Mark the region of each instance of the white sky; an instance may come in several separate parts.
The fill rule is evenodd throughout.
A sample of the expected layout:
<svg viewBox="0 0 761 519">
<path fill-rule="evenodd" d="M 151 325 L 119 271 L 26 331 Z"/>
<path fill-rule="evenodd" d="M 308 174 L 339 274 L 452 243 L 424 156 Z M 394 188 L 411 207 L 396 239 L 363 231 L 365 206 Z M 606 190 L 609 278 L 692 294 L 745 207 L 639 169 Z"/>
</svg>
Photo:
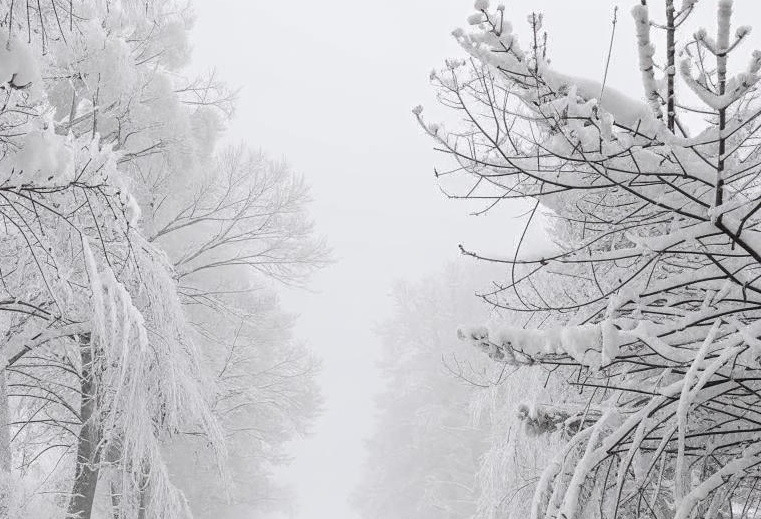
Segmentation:
<svg viewBox="0 0 761 519">
<path fill-rule="evenodd" d="M 506 210 L 489 218 L 467 216 L 467 207 L 445 199 L 439 192 L 432 173 L 433 164 L 443 164 L 432 150 L 432 142 L 419 131 L 409 109 L 422 102 L 429 118 L 436 110 L 427 74 L 447 57 L 463 57 L 449 33 L 472 12 L 472 0 L 388 0 L 377 2 L 338 0 L 296 0 L 287 2 L 252 0 L 195 0 L 194 61 L 198 67 L 215 67 L 232 86 L 242 86 L 238 113 L 230 128 L 231 135 L 273 155 L 285 157 L 294 168 L 305 175 L 312 187 L 314 219 L 333 247 L 338 262 L 315 277 L 311 292 L 288 293 L 284 298 L 285 308 L 302 314 L 296 332 L 325 360 L 321 380 L 326 400 L 325 413 L 314 429 L 314 435 L 294 446 L 295 462 L 285 475 L 299 490 L 299 519 L 345 519 L 357 517 L 346 502 L 360 475 L 364 439 L 372 433 L 372 399 L 382 385 L 374 365 L 379 344 L 371 329 L 390 312 L 389 288 L 396 278 L 413 279 L 441 269 L 446 262 L 459 259 L 457 244 L 501 246 L 511 247 L 517 223 Z M 608 84 L 636 97 L 641 94 L 629 8 L 634 2 L 545 0 L 510 0 L 506 11 L 518 33 L 528 35 L 525 20 L 530 8 L 544 12 L 554 66 L 566 73 L 602 79 L 613 4 L 621 7 Z M 759 2 L 736 1 L 739 21 L 759 19 Z M 700 17 L 712 29 L 711 14 L 716 2 L 706 1 Z"/>
</svg>

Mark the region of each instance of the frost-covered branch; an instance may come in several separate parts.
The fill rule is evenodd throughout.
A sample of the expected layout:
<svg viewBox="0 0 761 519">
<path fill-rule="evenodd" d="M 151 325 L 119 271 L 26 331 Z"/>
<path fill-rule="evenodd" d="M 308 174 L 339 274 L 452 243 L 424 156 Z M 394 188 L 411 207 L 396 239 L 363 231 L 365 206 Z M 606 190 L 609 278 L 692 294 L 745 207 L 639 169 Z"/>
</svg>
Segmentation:
<svg viewBox="0 0 761 519">
<path fill-rule="evenodd" d="M 443 189 L 453 198 L 484 200 L 487 209 L 506 200 L 525 200 L 537 207 L 524 232 L 549 232 L 554 245 L 530 254 L 490 255 L 461 246 L 464 254 L 505 269 L 507 280 L 497 282 L 480 297 L 512 317 L 511 325 L 463 328 L 458 335 L 499 363 L 535 370 L 537 365 L 574 371 L 576 379 L 568 381 L 599 409 L 613 408 L 613 414 L 586 422 L 559 461 L 548 468 L 536 494 L 535 517 L 579 517 L 593 507 L 606 517 L 639 517 L 726 513 L 737 500 L 757 500 L 752 467 L 761 460 L 746 448 L 758 427 L 758 370 L 761 305 L 761 245 L 758 210 L 759 189 L 758 54 L 733 77 L 730 58 L 750 31 L 742 26 L 731 36 L 732 1 L 718 1 L 716 39 L 701 30 L 676 49 L 694 2 L 666 3 L 666 24 L 654 23 L 645 4 L 633 8 L 646 103 L 630 99 L 607 86 L 601 100 L 598 82 L 557 73 L 543 53 L 523 51 L 503 9 L 492 10 L 482 1 L 470 21 L 472 32 L 454 31 L 455 38 L 473 59 L 469 62 L 452 61 L 431 76 L 442 103 L 464 117 L 464 127 L 450 130 L 430 121 L 420 106 L 413 111 L 420 125 L 468 185 L 448 183 L 448 175 L 439 177 Z M 656 79 L 652 29 L 666 29 L 665 90 Z M 687 108 L 674 97 L 684 84 L 705 106 Z M 680 127 L 680 113 L 709 116 L 701 129 Z M 682 49 L 684 58 L 677 76 L 673 57 Z"/>
</svg>

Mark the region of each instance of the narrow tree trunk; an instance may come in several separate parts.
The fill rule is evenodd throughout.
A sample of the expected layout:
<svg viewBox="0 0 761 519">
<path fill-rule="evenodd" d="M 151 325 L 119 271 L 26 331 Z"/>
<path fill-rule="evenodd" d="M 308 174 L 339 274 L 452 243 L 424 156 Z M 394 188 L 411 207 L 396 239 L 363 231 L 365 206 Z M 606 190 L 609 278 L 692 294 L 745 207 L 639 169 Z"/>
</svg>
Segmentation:
<svg viewBox="0 0 761 519">
<path fill-rule="evenodd" d="M 125 519 L 123 507 L 123 497 L 124 491 L 123 478 L 123 474 L 118 471 L 112 471 L 110 478 L 110 485 L 111 503 L 113 519 Z M 106 456 L 106 460 L 109 466 L 115 467 L 120 465 L 120 461 L 122 454 L 120 441 L 110 442 Z"/>
<path fill-rule="evenodd" d="M 667 84 L 667 125 L 670 131 L 674 133 L 675 123 L 675 101 L 674 82 L 676 73 L 675 64 L 675 9 L 673 0 L 666 0 L 666 42 L 667 64 L 666 74 Z"/>
<path fill-rule="evenodd" d="M 99 472 L 100 450 L 99 446 L 100 436 L 99 428 L 94 418 L 94 413 L 96 409 L 96 379 L 94 371 L 94 357 L 89 335 L 80 336 L 80 349 L 82 368 L 81 395 L 81 407 L 80 412 L 82 424 L 78 440 L 77 459 L 74 484 L 68 511 L 70 515 L 79 519 L 90 519 L 96 490 Z"/>
<path fill-rule="evenodd" d="M 147 461 L 143 463 L 143 473 L 141 477 L 139 492 L 139 507 L 137 519 L 145 519 L 147 515 L 148 503 L 150 496 L 150 486 L 147 469 L 148 469 L 148 463 Z"/>
<path fill-rule="evenodd" d="M 715 198 L 714 203 L 715 207 L 721 206 L 724 202 L 723 198 L 726 140 L 724 133 L 726 126 L 726 108 L 718 109 L 719 129 L 718 156 L 717 158 L 716 175 Z M 726 87 L 727 65 L 729 46 L 729 25 L 724 26 L 719 19 L 719 30 L 717 36 L 717 44 L 718 48 L 717 61 L 717 70 L 718 94 L 721 96 L 725 94 Z M 717 223 L 721 223 L 722 215 L 717 216 Z M 721 19 L 721 11 L 722 7 L 719 7 L 719 16 Z"/>
<path fill-rule="evenodd" d="M 4 355 L 0 353 L 0 383 L 0 518 L 9 517 L 10 507 L 11 487 L 10 489 L 12 459 L 11 455 L 9 425 L 10 419 L 6 380 L 5 359 Z"/>
<path fill-rule="evenodd" d="M 111 501 L 113 516 L 114 519 L 123 519 L 122 508 L 121 510 L 122 489 L 121 484 L 111 481 L 110 488 L 111 486 Z"/>
</svg>

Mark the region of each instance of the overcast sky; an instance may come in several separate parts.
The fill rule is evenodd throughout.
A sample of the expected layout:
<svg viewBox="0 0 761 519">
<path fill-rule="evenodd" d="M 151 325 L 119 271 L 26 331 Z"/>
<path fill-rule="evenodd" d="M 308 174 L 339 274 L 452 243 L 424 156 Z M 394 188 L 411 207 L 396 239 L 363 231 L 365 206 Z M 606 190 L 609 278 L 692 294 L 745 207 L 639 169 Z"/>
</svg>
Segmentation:
<svg viewBox="0 0 761 519">
<path fill-rule="evenodd" d="M 243 139 L 276 157 L 283 157 L 312 184 L 314 219 L 334 249 L 337 262 L 315 277 L 311 292 L 287 293 L 284 299 L 285 308 L 302 314 L 296 332 L 325 360 L 321 380 L 326 400 L 325 413 L 315 427 L 313 436 L 294 447 L 295 462 L 285 475 L 298 489 L 300 508 L 298 519 L 345 519 L 357 517 L 346 502 L 360 474 L 364 438 L 372 433 L 372 397 L 382 385 L 374 365 L 379 346 L 372 327 L 390 313 L 389 288 L 396 278 L 414 279 L 441 269 L 446 262 L 460 260 L 457 243 L 510 249 L 515 236 L 517 208 L 506 209 L 489 217 L 468 217 L 468 208 L 443 198 L 431 172 L 438 159 L 430 142 L 417 127 L 409 109 L 422 102 L 430 119 L 436 112 L 427 74 L 447 57 L 463 56 L 449 34 L 472 12 L 472 0 L 388 0 L 377 2 L 338 0 L 300 0 L 285 2 L 254 0 L 195 0 L 197 19 L 194 43 L 196 66 L 216 68 L 231 85 L 242 87 L 238 112 L 229 130 L 235 139 Z M 556 68 L 567 73 L 602 79 L 608 44 L 613 4 L 621 7 L 608 83 L 633 96 L 641 95 L 629 9 L 633 2 L 545 0 L 510 0 L 506 11 L 518 33 L 527 35 L 525 19 L 531 8 L 545 12 L 545 27 L 549 30 L 550 54 Z M 748 1 L 736 5 L 740 20 L 758 17 L 758 3 Z M 714 2 L 706 2 L 699 19 L 709 22 Z"/>
</svg>

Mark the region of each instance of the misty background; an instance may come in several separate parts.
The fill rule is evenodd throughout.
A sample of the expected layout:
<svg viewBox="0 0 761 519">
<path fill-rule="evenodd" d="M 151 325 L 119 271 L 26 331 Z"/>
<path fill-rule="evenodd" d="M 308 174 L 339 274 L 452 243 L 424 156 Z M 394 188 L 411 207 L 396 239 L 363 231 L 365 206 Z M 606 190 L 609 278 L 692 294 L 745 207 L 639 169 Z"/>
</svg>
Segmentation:
<svg viewBox="0 0 761 519">
<path fill-rule="evenodd" d="M 373 430 L 373 398 L 383 386 L 376 366 L 379 344 L 374 327 L 390 315 L 392 300 L 387 296 L 395 279 L 414 279 L 441 270 L 447 263 L 472 261 L 460 255 L 457 245 L 464 242 L 472 249 L 507 252 L 514 246 L 524 208 L 500 206 L 483 216 L 470 216 L 475 206 L 445 199 L 433 177 L 433 166 L 442 162 L 409 110 L 420 102 L 433 121 L 438 107 L 428 80 L 428 71 L 442 66 L 445 59 L 464 55 L 449 31 L 464 26 L 473 6 L 471 0 L 416 0 L 412 2 L 356 2 L 345 0 L 274 2 L 241 2 L 234 0 L 197 0 L 194 56 L 196 67 L 214 67 L 233 85 L 242 87 L 236 116 L 230 124 L 230 139 L 245 137 L 274 156 L 283 156 L 310 183 L 313 200 L 311 209 L 319 230 L 329 238 L 337 262 L 317 274 L 308 291 L 289 291 L 284 298 L 285 308 L 299 314 L 297 334 L 324 359 L 320 379 L 326 401 L 312 435 L 293 446 L 294 463 L 282 476 L 297 487 L 301 519 L 358 517 L 346 500 L 356 486 L 364 456 L 364 440 Z M 614 6 L 620 6 L 607 84 L 635 98 L 642 97 L 633 27 L 628 2 L 569 2 L 562 0 L 515 0 L 508 2 L 508 15 L 519 35 L 528 35 L 528 24 L 520 26 L 532 11 L 543 12 L 553 66 L 562 72 L 603 81 Z M 692 23 L 713 26 L 714 5 L 700 5 Z M 760 9 L 749 2 L 735 4 L 738 20 L 748 19 Z"/>
<path fill-rule="evenodd" d="M 432 168 L 441 160 L 409 111 L 419 103 L 435 114 L 436 103 L 427 75 L 449 57 L 461 57 L 462 51 L 448 32 L 466 25 L 465 19 L 472 11 L 471 0 L 428 0 L 380 2 L 325 1 L 243 2 L 232 0 L 197 0 L 195 4 L 194 65 L 201 69 L 216 68 L 231 86 L 241 87 L 236 115 L 230 123 L 229 140 L 245 138 L 275 157 L 283 156 L 310 183 L 313 202 L 310 207 L 319 232 L 327 236 L 337 262 L 316 274 L 307 291 L 289 291 L 283 298 L 286 309 L 299 314 L 296 332 L 324 361 L 319 379 L 325 396 L 324 412 L 315 425 L 313 435 L 293 446 L 294 463 L 283 476 L 297 487 L 301 519 L 357 517 L 347 501 L 360 476 L 366 438 L 373 430 L 373 397 L 383 386 L 377 368 L 379 341 L 373 329 L 390 314 L 392 302 L 388 294 L 395 279 L 413 279 L 441 270 L 448 262 L 465 261 L 456 246 L 461 242 L 479 250 L 509 251 L 514 245 L 524 207 L 500 207 L 482 216 L 468 216 L 475 206 L 448 200 L 437 187 Z M 613 4 L 526 0 L 509 2 L 510 18 L 518 25 L 533 10 L 544 11 L 552 58 L 560 70 L 602 79 Z M 609 79 L 611 85 L 639 96 L 637 70 L 627 65 L 635 56 L 630 18 L 622 12 Z"/>
</svg>

